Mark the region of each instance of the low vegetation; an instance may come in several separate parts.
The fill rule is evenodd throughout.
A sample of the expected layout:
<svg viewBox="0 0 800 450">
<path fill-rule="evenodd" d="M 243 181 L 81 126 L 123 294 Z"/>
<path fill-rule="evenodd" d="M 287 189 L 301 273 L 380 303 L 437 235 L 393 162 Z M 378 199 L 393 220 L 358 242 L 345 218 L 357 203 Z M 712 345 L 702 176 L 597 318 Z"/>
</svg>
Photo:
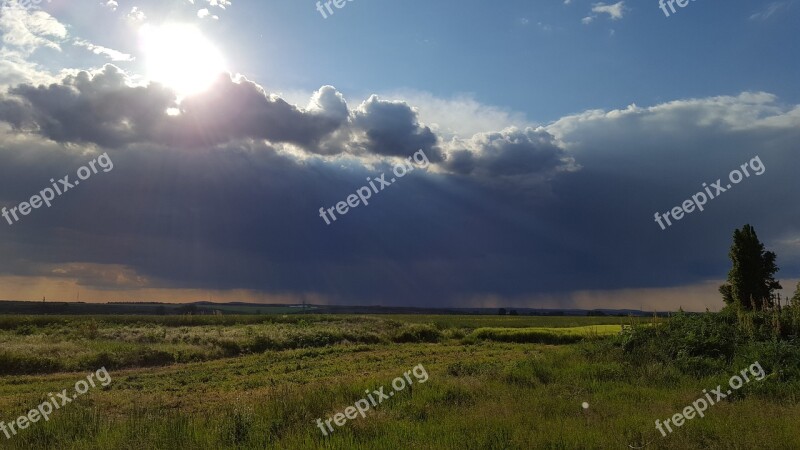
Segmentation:
<svg viewBox="0 0 800 450">
<path fill-rule="evenodd" d="M 6 374 L 0 378 L 0 419 L 8 422 L 43 401 L 48 392 L 60 392 L 95 368 L 24 366 L 34 356 L 66 366 L 74 359 L 101 363 L 97 351 L 126 368 L 111 370 L 111 385 L 91 392 L 53 414 L 50 421 L 36 423 L 9 441 L 0 436 L 2 448 L 138 449 L 142 448 L 309 449 L 435 448 L 440 449 L 619 448 L 647 446 L 651 448 L 797 448 L 800 438 L 794 429 L 800 414 L 793 342 L 773 340 L 767 316 L 740 324 L 738 316 L 681 314 L 669 319 L 650 319 L 640 326 L 620 318 L 551 318 L 414 316 L 409 320 L 396 316 L 273 317 L 271 322 L 252 323 L 223 317 L 205 318 L 199 323 L 166 325 L 161 317 L 131 322 L 82 317 L 62 318 L 37 328 L 25 323 L 3 330 L 4 349 L 26 357 L 8 367 L 37 375 Z M 665 439 L 654 429 L 653 420 L 670 416 L 701 393 L 757 359 L 771 375 L 748 385 L 701 420 L 688 423 Z M 388 386 L 393 378 L 417 364 L 424 364 L 429 374 L 428 382 L 405 391 L 325 438 L 314 423 L 363 397 L 364 390 Z M 748 329 L 766 339 L 756 344 L 739 340 Z M 566 336 L 582 338 L 577 343 L 557 343 Z M 502 342 L 508 337 L 535 342 Z M 501 327 L 504 318 L 513 326 Z"/>
<path fill-rule="evenodd" d="M 427 321 L 420 321 L 418 316 L 382 316 L 297 315 L 269 316 L 234 316 L 8 316 L 0 318 L 0 375 L 42 374 L 69 371 L 96 370 L 100 365 L 112 370 L 207 361 L 272 351 L 325 347 L 334 345 L 435 343 L 452 339 L 472 342 L 475 338 L 504 341 L 501 335 L 531 329 L 529 325 L 547 325 L 536 329 L 541 330 L 542 339 L 516 342 L 572 342 L 577 341 L 566 326 L 575 323 L 575 318 L 524 317 L 511 318 L 507 331 L 473 332 L 482 325 L 498 323 L 497 317 L 488 316 L 461 317 L 429 316 Z M 600 326 L 617 326 L 600 324 L 626 320 L 618 318 L 592 318 L 587 320 Z"/>
<path fill-rule="evenodd" d="M 473 334 L 476 339 L 503 342 L 530 343 L 559 344 L 566 344 L 578 342 L 587 339 L 595 339 L 604 336 L 618 335 L 622 329 L 622 325 L 595 325 L 588 326 L 565 328 L 548 328 L 540 327 L 518 328 L 479 328 Z"/>
</svg>

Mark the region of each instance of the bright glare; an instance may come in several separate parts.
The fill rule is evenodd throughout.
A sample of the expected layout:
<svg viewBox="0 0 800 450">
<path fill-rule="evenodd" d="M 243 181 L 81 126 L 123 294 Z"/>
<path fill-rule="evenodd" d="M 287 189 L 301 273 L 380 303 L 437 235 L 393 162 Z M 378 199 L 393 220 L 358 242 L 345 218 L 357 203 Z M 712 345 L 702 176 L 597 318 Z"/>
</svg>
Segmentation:
<svg viewBox="0 0 800 450">
<path fill-rule="evenodd" d="M 140 30 L 143 49 L 147 67 L 148 79 L 159 82 L 175 90 L 179 95 L 184 96 L 203 91 L 212 84 L 219 74 L 226 71 L 224 60 L 219 52 L 210 41 L 206 39 L 198 29 L 190 25 L 172 24 L 158 26 L 144 25 Z"/>
</svg>

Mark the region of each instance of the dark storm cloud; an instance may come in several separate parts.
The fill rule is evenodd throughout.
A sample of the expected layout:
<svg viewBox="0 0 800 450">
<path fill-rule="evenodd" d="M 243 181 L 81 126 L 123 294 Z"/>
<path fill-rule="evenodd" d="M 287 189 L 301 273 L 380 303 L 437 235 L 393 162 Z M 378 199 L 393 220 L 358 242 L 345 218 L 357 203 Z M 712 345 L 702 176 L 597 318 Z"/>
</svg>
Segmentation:
<svg viewBox="0 0 800 450">
<path fill-rule="evenodd" d="M 476 150 L 456 150 L 452 153 L 453 159 L 445 166 L 455 173 L 466 174 L 477 173 L 485 177 L 522 175 L 540 172 L 547 172 L 562 168 L 571 162 L 567 154 L 555 141 L 554 136 L 543 130 L 509 128 L 499 132 L 476 134 L 467 145 Z"/>
<path fill-rule="evenodd" d="M 442 160 L 442 154 L 437 145 L 437 138 L 430 128 L 419 124 L 417 114 L 410 106 L 402 102 L 393 102 L 380 100 L 377 96 L 373 95 L 358 107 L 354 114 L 353 123 L 355 128 L 364 132 L 366 136 L 365 146 L 368 152 L 378 155 L 405 157 L 420 149 L 424 150 L 429 159 L 433 162 L 438 162 Z"/>
<path fill-rule="evenodd" d="M 174 93 L 156 84 L 140 87 L 128 86 L 125 74 L 112 65 L 106 65 L 102 71 L 93 75 L 85 72 L 66 77 L 62 83 L 36 87 L 23 84 L 10 90 L 11 97 L 0 103 L 0 118 L 21 129 L 35 129 L 45 136 L 58 142 L 89 143 L 115 148 L 134 143 L 151 143 L 186 146 L 211 145 L 247 138 L 262 139 L 311 147 L 341 126 L 346 119 L 321 113 L 317 114 L 305 112 L 279 98 L 270 96 L 257 85 L 245 79 L 232 80 L 228 75 L 220 76 L 211 88 L 182 102 L 179 115 L 168 115 L 167 109 L 177 107 Z"/>
<path fill-rule="evenodd" d="M 147 282 L 148 286 L 254 290 L 282 294 L 315 292 L 340 302 L 460 306 L 465 298 L 484 295 L 512 298 L 585 289 L 673 286 L 724 277 L 730 232 L 749 221 L 767 242 L 796 242 L 800 209 L 789 200 L 798 188 L 794 172 L 800 108 L 786 111 L 770 95 L 758 94 L 689 101 L 610 112 L 593 111 L 562 119 L 543 129 L 509 129 L 442 143 L 418 120 L 411 106 L 372 98 L 352 113 L 336 89 L 323 86 L 304 111 L 265 93 L 252 83 L 223 81 L 215 90 L 182 105 L 183 115 L 148 117 L 145 112 L 169 107 L 171 99 L 153 88 L 122 88 L 113 70 L 92 83 L 78 75 L 56 88 L 18 87 L 3 108 L 5 120 L 38 125 L 16 133 L 0 127 L 0 204 L 11 207 L 47 186 L 49 178 L 66 175 L 96 156 L 96 150 L 65 142 L 108 142 L 115 170 L 95 177 L 14 225 L 0 224 L 0 273 L 20 275 L 48 275 L 58 266 L 61 276 L 78 275 L 113 285 L 112 274 L 101 266 L 125 265 L 123 289 Z M 331 207 L 392 165 L 393 158 L 365 163 L 357 149 L 371 149 L 372 154 L 407 157 L 417 150 L 411 143 L 443 154 L 438 164 L 414 171 L 328 227 L 318 215 L 319 207 Z M 747 180 L 664 232 L 654 223 L 653 212 L 667 210 L 756 155 L 760 155 L 767 172 Z M 530 204 L 519 186 L 546 188 L 550 194 Z M 782 257 L 777 247 L 783 277 L 800 273 L 798 261 Z M 303 156 L 261 139 L 290 142 L 308 150 Z M 99 122 L 69 117 L 68 109 L 93 115 Z M 72 136 L 57 143 L 39 138 L 35 130 L 47 137 Z M 112 97 L 113 91 L 149 98 Z M 196 124 L 196 135 L 187 134 L 189 118 Z M 82 131 L 61 128 L 72 119 Z M 178 136 L 193 145 L 169 145 Z M 113 104 L 112 98 L 132 104 L 130 109 Z M 109 109 L 104 119 L 94 108 Z M 390 147 L 390 151 L 376 148 L 378 141 Z M 124 132 L 112 133 L 124 121 Z"/>
<path fill-rule="evenodd" d="M 541 128 L 537 129 L 530 128 L 520 129 L 512 127 L 498 132 L 479 133 L 467 140 L 455 139 L 448 144 L 449 152 L 443 167 L 451 173 L 466 176 L 481 181 L 484 185 L 497 188 L 501 195 L 510 195 L 515 192 L 529 198 L 540 197 L 550 194 L 550 181 L 561 173 L 573 171 L 578 169 L 573 159 L 548 131 Z"/>
<path fill-rule="evenodd" d="M 417 112 L 405 102 L 382 100 L 373 95 L 351 112 L 342 94 L 331 86 L 324 86 L 314 93 L 308 108 L 303 110 L 264 90 L 255 83 L 240 77 L 220 76 L 210 88 L 177 104 L 174 93 L 160 85 L 132 86 L 126 74 L 110 63 L 97 73 L 82 72 L 64 78 L 61 83 L 44 86 L 20 85 L 11 89 L 8 96 L 0 100 L 0 119 L 20 130 L 33 131 L 60 143 L 90 143 L 111 148 L 120 148 L 133 144 L 150 144 L 187 147 L 210 146 L 246 139 L 264 139 L 274 144 L 291 143 L 311 153 L 334 155 L 343 153 L 405 158 L 422 149 L 432 163 L 443 163 L 443 170 L 484 178 L 545 175 L 570 166 L 572 162 L 549 133 L 543 130 L 509 128 L 498 132 L 478 134 L 464 141 L 453 141 L 444 146 L 430 128 L 419 122 Z M 452 160 L 445 164 L 446 150 L 450 151 Z"/>
<path fill-rule="evenodd" d="M 34 130 L 55 141 L 67 143 L 92 143 L 105 147 L 117 148 L 136 143 L 178 146 L 198 146 L 222 144 L 243 139 L 263 139 L 275 143 L 291 143 L 312 153 L 331 154 L 364 151 L 374 155 L 407 157 L 420 149 L 424 150 L 432 162 L 442 161 L 442 151 L 437 147 L 438 137 L 426 126 L 419 124 L 416 111 L 404 103 L 384 101 L 372 96 L 351 113 L 341 94 L 330 86 L 322 87 L 311 100 L 311 108 L 302 110 L 277 96 L 269 94 L 256 84 L 241 77 L 220 76 L 210 88 L 203 92 L 187 98 L 178 105 L 174 93 L 157 84 L 140 87 L 130 86 L 126 75 L 113 65 L 106 65 L 102 71 L 92 74 L 84 71 L 65 77 L 61 83 L 44 86 L 21 85 L 9 90 L 10 97 L 0 100 L 0 119 L 19 129 Z M 170 109 L 180 114 L 168 114 Z"/>
<path fill-rule="evenodd" d="M 579 283 L 601 288 L 673 286 L 724 278 L 729 267 L 727 256 L 733 230 L 748 222 L 754 225 L 767 245 L 778 252 L 781 278 L 796 277 L 800 269 L 792 248 L 780 244 L 785 238 L 800 235 L 800 209 L 790 200 L 800 189 L 792 174 L 797 152 L 796 143 L 800 137 L 800 108 L 786 109 L 777 106 L 777 99 L 769 95 L 757 93 L 737 96 L 680 101 L 649 108 L 631 108 L 606 113 L 593 111 L 560 120 L 548 128 L 558 136 L 572 143 L 567 147 L 583 169 L 554 180 L 553 191 L 561 201 L 540 211 L 560 226 L 561 234 L 572 239 L 578 256 L 573 255 L 574 264 L 583 275 Z M 655 222 L 654 212 L 667 212 L 720 178 L 727 186 L 729 172 L 750 161 L 758 155 L 767 168 L 761 176 L 751 176 L 708 203 L 704 211 L 695 211 L 663 231 Z"/>
<path fill-rule="evenodd" d="M 223 143 L 242 138 L 264 139 L 278 143 L 292 143 L 307 149 L 317 144 L 325 137 L 343 125 L 345 119 L 334 114 L 316 114 L 304 112 L 280 98 L 268 95 L 263 89 L 254 83 L 245 79 L 233 81 L 227 76 L 221 76 L 217 82 L 201 94 L 187 98 L 181 105 L 181 114 L 176 117 L 179 133 L 177 141 L 185 144 L 196 145 Z"/>
<path fill-rule="evenodd" d="M 66 77 L 61 84 L 46 86 L 21 85 L 8 90 L 13 97 L 0 104 L 0 118 L 21 129 L 32 129 L 57 142 L 82 143 L 92 143 L 109 147 L 118 147 L 127 144 L 155 139 L 158 128 L 164 119 L 166 109 L 174 104 L 173 94 L 157 85 L 145 87 L 130 87 L 125 84 L 125 76 L 114 67 L 109 65 L 103 71 L 92 76 L 86 72 L 80 72 L 76 75 Z"/>
</svg>

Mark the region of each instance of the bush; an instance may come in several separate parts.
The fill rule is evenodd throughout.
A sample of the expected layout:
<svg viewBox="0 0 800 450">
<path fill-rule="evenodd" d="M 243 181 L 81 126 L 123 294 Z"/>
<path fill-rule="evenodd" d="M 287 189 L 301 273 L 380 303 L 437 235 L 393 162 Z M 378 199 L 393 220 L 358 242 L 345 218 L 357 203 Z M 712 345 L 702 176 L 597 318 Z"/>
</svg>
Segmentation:
<svg viewBox="0 0 800 450">
<path fill-rule="evenodd" d="M 463 339 L 466 335 L 466 334 L 463 330 L 459 329 L 447 329 L 443 331 L 443 336 L 447 339 Z"/>
<path fill-rule="evenodd" d="M 133 360 L 128 363 L 135 367 L 149 367 L 167 365 L 175 363 L 175 358 L 173 354 L 165 351 L 147 348 L 137 349 L 133 356 Z"/>
<path fill-rule="evenodd" d="M 564 344 L 569 344 L 589 339 L 597 339 L 603 336 L 609 336 L 618 334 L 621 328 L 617 325 L 596 325 L 591 326 L 564 328 L 480 328 L 474 331 L 473 335 L 478 339 L 504 342 L 523 343 Z"/>
<path fill-rule="evenodd" d="M 770 342 L 757 342 L 749 343 L 742 347 L 733 364 L 734 367 L 744 368 L 758 361 L 761 366 L 768 375 L 773 373 L 772 377 L 779 381 L 800 380 L 800 346 L 793 342 L 775 340 Z"/>
<path fill-rule="evenodd" d="M 800 374 L 800 348 L 797 344 L 796 311 L 791 308 L 785 308 L 781 311 L 744 312 L 726 309 L 719 313 L 689 314 L 680 313 L 663 322 L 652 326 L 640 325 L 624 330 L 618 341 L 629 363 L 639 365 L 655 362 L 675 366 L 683 372 L 699 376 L 725 372 L 760 361 L 765 370 L 769 370 L 768 366 L 780 371 L 787 379 L 797 379 Z"/>
<path fill-rule="evenodd" d="M 0 352 L 0 375 L 17 375 L 47 373 L 52 373 L 60 371 L 64 369 L 61 363 L 55 359 L 37 356 L 20 355 L 7 352 Z"/>
<path fill-rule="evenodd" d="M 14 330 L 15 334 L 23 336 L 31 335 L 35 333 L 35 327 L 31 325 L 22 325 L 18 327 Z"/>
<path fill-rule="evenodd" d="M 392 338 L 392 341 L 398 343 L 438 343 L 442 338 L 442 332 L 432 325 L 426 324 L 413 324 L 402 328 L 395 333 Z"/>
<path fill-rule="evenodd" d="M 795 340 L 800 334 L 800 307 L 788 307 L 781 310 L 761 311 L 753 313 L 742 312 L 724 311 L 723 314 L 736 316 L 739 331 L 746 337 L 751 340 L 758 341 L 765 341 L 774 339 L 779 340 Z"/>
<path fill-rule="evenodd" d="M 255 353 L 260 353 L 264 352 L 268 350 L 280 350 L 284 347 L 281 343 L 272 338 L 268 336 L 263 335 L 259 335 L 252 339 L 250 343 L 246 345 L 246 349 L 250 352 Z"/>
<path fill-rule="evenodd" d="M 79 359 L 77 368 L 81 370 L 96 370 L 101 367 L 104 367 L 109 370 L 118 368 L 119 364 L 110 353 L 104 351 L 99 353 L 85 356 Z"/>
<path fill-rule="evenodd" d="M 76 333 L 79 338 L 91 340 L 97 339 L 99 335 L 99 324 L 93 319 L 86 321 L 80 323 L 77 328 Z"/>
<path fill-rule="evenodd" d="M 238 355 L 242 353 L 242 349 L 240 345 L 236 342 L 231 340 L 223 339 L 219 339 L 217 340 L 212 340 L 212 344 L 220 348 L 225 356 L 229 357 Z"/>
</svg>

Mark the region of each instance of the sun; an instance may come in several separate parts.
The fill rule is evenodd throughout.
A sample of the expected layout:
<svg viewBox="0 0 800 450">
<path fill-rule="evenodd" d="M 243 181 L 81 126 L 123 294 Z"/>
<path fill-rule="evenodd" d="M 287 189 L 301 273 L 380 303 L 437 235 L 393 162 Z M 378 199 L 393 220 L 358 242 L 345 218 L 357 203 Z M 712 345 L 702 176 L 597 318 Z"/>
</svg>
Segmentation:
<svg viewBox="0 0 800 450">
<path fill-rule="evenodd" d="M 167 24 L 156 26 L 146 24 L 140 30 L 140 38 L 149 80 L 159 82 L 175 90 L 179 96 L 185 96 L 201 92 L 211 85 L 219 75 L 227 70 L 224 59 L 215 46 L 194 26 L 182 24 Z"/>
</svg>

